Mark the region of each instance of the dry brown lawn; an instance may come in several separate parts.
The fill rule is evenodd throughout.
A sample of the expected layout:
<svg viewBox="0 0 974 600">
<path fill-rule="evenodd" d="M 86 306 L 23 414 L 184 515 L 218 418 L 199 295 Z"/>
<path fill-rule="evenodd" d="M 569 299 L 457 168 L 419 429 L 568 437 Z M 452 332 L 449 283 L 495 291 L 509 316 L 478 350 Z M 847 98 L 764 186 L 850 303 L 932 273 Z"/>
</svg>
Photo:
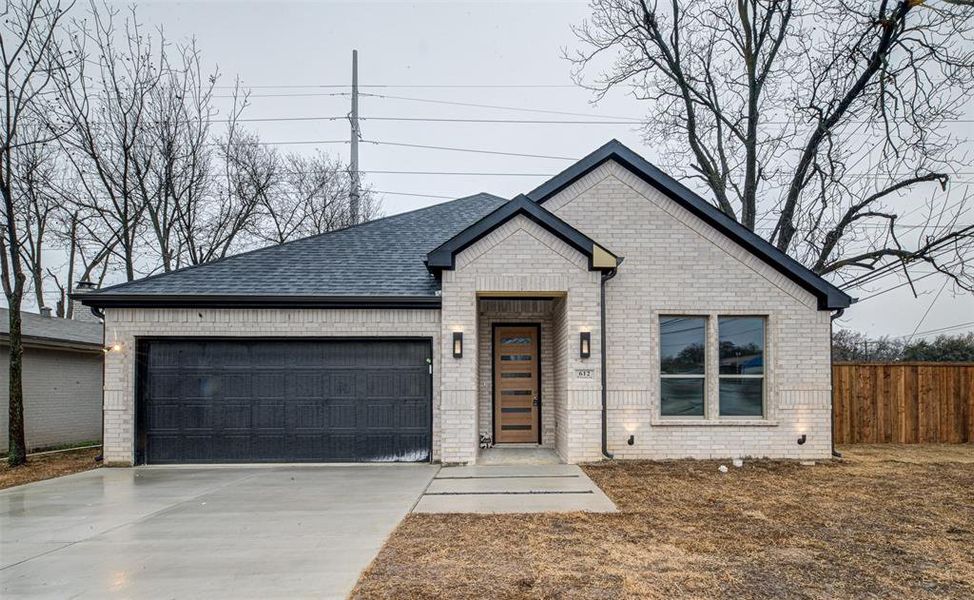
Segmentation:
<svg viewBox="0 0 974 600">
<path fill-rule="evenodd" d="M 83 471 L 98 467 L 101 463 L 96 463 L 94 459 L 101 452 L 99 447 L 86 449 L 38 455 L 29 457 L 26 465 L 14 468 L 9 467 L 5 458 L 0 458 L 0 489 L 6 488 Z"/>
<path fill-rule="evenodd" d="M 393 534 L 352 594 L 360 598 L 974 598 L 974 446 L 847 447 L 844 460 L 807 466 L 781 461 L 752 461 L 723 475 L 718 472 L 719 461 L 613 462 L 583 467 L 618 505 L 618 514 L 464 515 L 410 515 Z"/>
</svg>

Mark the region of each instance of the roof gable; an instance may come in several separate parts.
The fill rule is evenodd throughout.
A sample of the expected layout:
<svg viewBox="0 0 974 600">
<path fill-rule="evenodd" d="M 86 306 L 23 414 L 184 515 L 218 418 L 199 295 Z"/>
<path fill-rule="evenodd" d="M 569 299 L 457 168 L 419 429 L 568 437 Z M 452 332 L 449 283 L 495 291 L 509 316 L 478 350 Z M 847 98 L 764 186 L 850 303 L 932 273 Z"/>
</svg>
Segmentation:
<svg viewBox="0 0 974 600">
<path fill-rule="evenodd" d="M 427 255 L 426 264 L 431 271 L 452 270 L 455 266 L 456 255 L 496 229 L 519 215 L 527 218 L 541 226 L 569 245 L 588 257 L 590 270 L 605 270 L 614 268 L 620 263 L 616 256 L 571 226 L 524 195 L 520 195 L 468 227 L 442 244 Z"/>
<path fill-rule="evenodd" d="M 854 301 L 850 296 L 733 219 L 709 202 L 650 163 L 617 140 L 612 140 L 526 195 L 529 199 L 541 205 L 554 196 L 607 161 L 612 160 L 642 179 L 700 219 L 743 247 L 816 297 L 821 310 L 846 308 Z"/>
</svg>

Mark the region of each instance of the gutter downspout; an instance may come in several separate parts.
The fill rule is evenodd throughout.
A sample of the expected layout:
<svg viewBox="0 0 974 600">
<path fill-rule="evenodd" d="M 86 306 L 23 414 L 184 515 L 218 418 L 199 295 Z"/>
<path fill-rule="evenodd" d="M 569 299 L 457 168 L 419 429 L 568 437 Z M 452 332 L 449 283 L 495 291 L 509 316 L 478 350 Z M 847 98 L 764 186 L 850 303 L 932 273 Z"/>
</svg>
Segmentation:
<svg viewBox="0 0 974 600">
<path fill-rule="evenodd" d="M 602 455 L 608 459 L 613 459 L 614 455 L 608 451 L 607 442 L 607 375 L 606 371 L 607 355 L 606 317 L 605 298 L 605 284 L 616 275 L 618 265 L 622 263 L 623 258 L 618 258 L 616 267 L 603 273 L 601 277 L 600 296 L 601 358 L 601 446 Z"/>
<path fill-rule="evenodd" d="M 829 365 L 830 383 L 830 414 L 831 436 L 831 455 L 835 458 L 842 458 L 842 454 L 836 450 L 835 443 L 835 424 L 834 401 L 834 389 L 831 388 L 834 381 L 833 372 L 833 366 L 834 356 L 832 338 L 833 340 L 833 325 L 835 320 L 841 317 L 846 309 L 842 308 L 836 311 L 831 317 L 830 322 L 830 361 Z"/>
</svg>

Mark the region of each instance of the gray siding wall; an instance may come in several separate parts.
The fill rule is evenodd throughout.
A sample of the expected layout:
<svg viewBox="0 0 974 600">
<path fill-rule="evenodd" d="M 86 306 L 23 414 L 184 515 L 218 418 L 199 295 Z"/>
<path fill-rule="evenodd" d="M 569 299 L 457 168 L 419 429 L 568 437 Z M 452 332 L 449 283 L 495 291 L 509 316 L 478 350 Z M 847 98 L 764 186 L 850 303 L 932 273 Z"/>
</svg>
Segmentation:
<svg viewBox="0 0 974 600">
<path fill-rule="evenodd" d="M 29 449 L 101 439 L 102 380 L 103 355 L 99 353 L 88 353 L 66 350 L 25 348 L 24 361 L 24 380 L 26 440 Z M 0 401 L 3 405 L 0 411 L 0 447 L 6 450 L 8 446 L 8 412 L 9 392 L 8 350 L 5 346 L 0 352 Z"/>
</svg>

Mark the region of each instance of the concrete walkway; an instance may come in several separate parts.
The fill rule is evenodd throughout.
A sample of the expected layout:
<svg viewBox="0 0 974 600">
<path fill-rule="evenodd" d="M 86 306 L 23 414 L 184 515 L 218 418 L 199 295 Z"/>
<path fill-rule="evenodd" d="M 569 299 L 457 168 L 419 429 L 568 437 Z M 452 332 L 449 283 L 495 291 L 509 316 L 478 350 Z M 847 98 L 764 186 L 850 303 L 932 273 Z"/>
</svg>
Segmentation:
<svg viewBox="0 0 974 600">
<path fill-rule="evenodd" d="M 540 512 L 615 512 L 616 508 L 612 502 L 578 466 L 562 464 L 539 465 L 501 465 L 458 467 L 443 467 L 437 474 L 413 511 L 421 513 L 517 513 Z"/>
<path fill-rule="evenodd" d="M 397 524 L 409 512 L 438 469 L 430 465 L 389 466 L 256 467 L 101 469 L 0 491 L 0 598 L 344 598 Z"/>
</svg>

